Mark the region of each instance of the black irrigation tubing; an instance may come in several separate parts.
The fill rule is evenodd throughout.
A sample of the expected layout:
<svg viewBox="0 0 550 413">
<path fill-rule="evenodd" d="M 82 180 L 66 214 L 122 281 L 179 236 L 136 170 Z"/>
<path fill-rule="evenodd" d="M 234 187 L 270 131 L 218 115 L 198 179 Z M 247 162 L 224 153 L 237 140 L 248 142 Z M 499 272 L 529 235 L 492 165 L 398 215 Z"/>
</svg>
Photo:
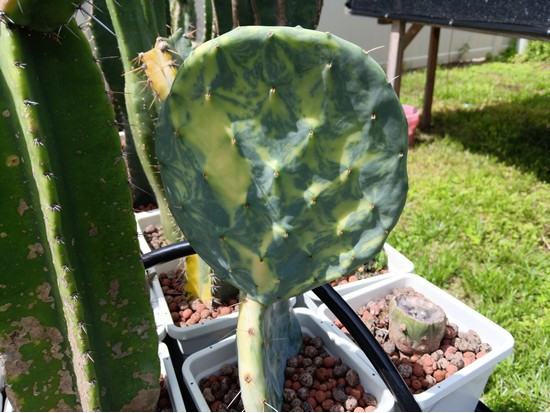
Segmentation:
<svg viewBox="0 0 550 413">
<path fill-rule="evenodd" d="M 395 398 L 400 411 L 417 412 L 422 411 L 410 391 L 397 371 L 395 367 L 380 345 L 355 312 L 330 285 L 326 284 L 312 290 L 321 299 L 346 328 L 361 349 L 367 356 Z M 141 258 L 146 269 L 155 265 L 194 254 L 195 252 L 188 242 L 185 241 L 169 245 L 145 254 Z"/>
</svg>

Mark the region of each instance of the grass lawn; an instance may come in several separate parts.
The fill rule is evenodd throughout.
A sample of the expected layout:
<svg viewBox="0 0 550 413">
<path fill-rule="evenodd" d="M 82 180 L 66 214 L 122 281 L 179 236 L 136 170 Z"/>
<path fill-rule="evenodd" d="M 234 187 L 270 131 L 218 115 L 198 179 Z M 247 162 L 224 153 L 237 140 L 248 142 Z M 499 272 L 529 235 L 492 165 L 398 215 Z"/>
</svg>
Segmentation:
<svg viewBox="0 0 550 413">
<path fill-rule="evenodd" d="M 433 110 L 434 129 L 417 135 L 417 144 L 410 150 L 408 159 L 410 191 L 404 213 L 388 241 L 415 263 L 416 273 L 445 289 L 509 331 L 515 337 L 515 352 L 512 358 L 500 363 L 489 380 L 482 399 L 493 411 L 548 411 L 550 390 L 550 134 L 550 65 L 546 63 L 494 63 L 460 67 L 438 68 Z M 402 82 L 401 101 L 421 108 L 425 75 L 424 70 L 405 73 Z"/>
</svg>

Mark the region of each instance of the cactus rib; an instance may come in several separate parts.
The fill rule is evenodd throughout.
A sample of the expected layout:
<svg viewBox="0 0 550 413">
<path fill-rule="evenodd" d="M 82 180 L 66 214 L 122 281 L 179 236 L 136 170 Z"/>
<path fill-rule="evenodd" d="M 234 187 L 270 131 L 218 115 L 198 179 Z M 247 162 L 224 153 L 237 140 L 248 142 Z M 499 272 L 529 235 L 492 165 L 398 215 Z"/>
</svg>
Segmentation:
<svg viewBox="0 0 550 413">
<path fill-rule="evenodd" d="M 105 96 L 102 77 L 93 59 L 88 41 L 73 21 L 69 27 L 60 31 L 58 40 L 37 32 L 0 27 L 0 44 L 3 54 L 0 64 L 2 88 L 0 104 L 4 105 L 0 140 L 3 154 L 18 151 L 7 158 L 12 162 L 1 166 L 23 178 L 16 185 L 7 174 L 5 182 L 14 187 L 14 193 L 2 192 L 3 217 L 19 215 L 13 221 L 3 220 L 0 225 L 0 260 L 8 266 L 0 277 L 0 353 L 18 362 L 5 364 L 8 396 L 17 410 L 110 410 L 152 408 L 158 397 L 158 361 L 156 357 L 157 340 L 152 315 L 141 311 L 148 306 L 148 297 L 136 239 L 130 198 L 117 134 L 113 124 L 114 114 Z M 23 70 L 17 62 L 25 63 Z"/>
</svg>

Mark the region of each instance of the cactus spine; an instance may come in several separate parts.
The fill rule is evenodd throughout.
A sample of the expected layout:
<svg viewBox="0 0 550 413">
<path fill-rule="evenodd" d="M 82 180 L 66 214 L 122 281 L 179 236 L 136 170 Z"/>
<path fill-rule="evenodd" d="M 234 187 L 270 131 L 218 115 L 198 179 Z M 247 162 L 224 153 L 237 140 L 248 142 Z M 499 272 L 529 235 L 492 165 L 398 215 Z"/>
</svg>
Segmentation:
<svg viewBox="0 0 550 413">
<path fill-rule="evenodd" d="M 150 306 L 136 239 L 129 192 L 117 134 L 114 128 L 114 113 L 105 96 L 101 74 L 93 60 L 88 42 L 74 21 L 53 37 L 21 28 L 0 26 L 0 106 L 0 153 L 2 157 L 0 185 L 8 190 L 1 191 L 0 254 L 3 270 L 0 280 L 0 356 L 8 387 L 7 394 L 16 410 L 139 410 L 152 408 L 158 398 L 158 376 L 157 341 L 152 314 L 142 311 Z"/>
<path fill-rule="evenodd" d="M 157 155 L 163 166 L 161 172 L 173 214 L 192 246 L 219 276 L 229 281 L 243 292 L 243 300 L 273 312 L 268 320 L 258 309 L 253 317 L 255 324 L 272 324 L 278 317 L 273 304 L 345 275 L 380 251 L 404 206 L 407 189 L 406 159 L 407 145 L 407 125 L 402 108 L 382 69 L 360 48 L 332 35 L 299 28 L 277 27 L 241 27 L 200 46 L 191 53 L 178 72 L 162 111 L 157 133 Z M 266 405 L 257 402 L 262 399 L 277 408 L 277 401 L 263 391 L 261 396 L 247 397 L 246 376 L 241 376 L 242 399 L 257 401 L 244 405 L 247 410 L 262 411 Z M 266 341 L 258 338 L 251 344 L 246 334 L 239 334 L 238 346 L 247 346 L 258 354 L 264 351 Z M 250 359 L 240 357 L 238 367 L 251 372 Z M 282 388 L 282 383 L 269 379 L 273 388 Z M 276 352 L 279 348 L 274 343 L 269 352 Z M 263 330 L 256 325 L 255 332 L 263 335 Z"/>
</svg>

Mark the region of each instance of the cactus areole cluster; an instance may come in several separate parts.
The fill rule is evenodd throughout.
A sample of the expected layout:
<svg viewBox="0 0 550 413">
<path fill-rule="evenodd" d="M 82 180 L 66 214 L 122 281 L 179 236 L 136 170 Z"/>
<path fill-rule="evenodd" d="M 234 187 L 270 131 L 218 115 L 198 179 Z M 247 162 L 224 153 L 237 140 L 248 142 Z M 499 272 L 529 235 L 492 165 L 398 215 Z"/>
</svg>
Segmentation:
<svg viewBox="0 0 550 413">
<path fill-rule="evenodd" d="M 343 275 L 379 251 L 403 209 L 408 185 L 406 172 L 407 124 L 400 104 L 383 71 L 369 55 L 360 48 L 333 35 L 300 28 L 251 26 L 238 28 L 195 49 L 178 72 L 162 114 L 157 137 L 157 156 L 162 166 L 161 173 L 173 215 L 196 251 L 220 276 L 230 280 L 249 297 L 265 305 L 300 294 Z"/>
</svg>

